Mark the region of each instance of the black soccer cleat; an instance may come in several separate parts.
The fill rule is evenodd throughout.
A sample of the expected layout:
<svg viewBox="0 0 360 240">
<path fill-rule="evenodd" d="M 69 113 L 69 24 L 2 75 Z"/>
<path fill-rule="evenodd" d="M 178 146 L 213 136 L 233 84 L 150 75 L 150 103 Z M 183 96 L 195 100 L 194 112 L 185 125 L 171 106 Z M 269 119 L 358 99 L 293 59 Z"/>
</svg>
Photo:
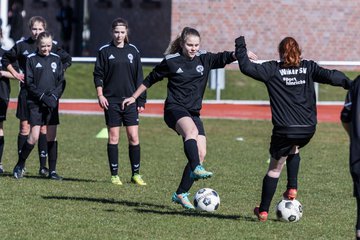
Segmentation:
<svg viewBox="0 0 360 240">
<path fill-rule="evenodd" d="M 50 173 L 48 177 L 50 180 L 61 180 L 64 178 L 60 176 L 54 171 Z"/>
<path fill-rule="evenodd" d="M 49 170 L 45 167 L 41 167 L 39 170 L 39 175 L 43 177 L 47 177 L 49 174 Z"/>
</svg>

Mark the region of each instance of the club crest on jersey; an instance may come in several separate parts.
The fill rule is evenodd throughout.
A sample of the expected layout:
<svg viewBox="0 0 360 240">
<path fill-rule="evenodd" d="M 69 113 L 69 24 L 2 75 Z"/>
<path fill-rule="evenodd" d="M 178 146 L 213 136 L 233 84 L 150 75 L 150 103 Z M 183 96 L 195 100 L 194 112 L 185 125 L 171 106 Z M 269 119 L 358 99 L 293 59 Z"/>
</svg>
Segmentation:
<svg viewBox="0 0 360 240">
<path fill-rule="evenodd" d="M 196 71 L 200 73 L 202 74 L 200 75 L 203 75 L 204 67 L 202 65 L 198 65 L 196 68 Z"/>
<path fill-rule="evenodd" d="M 130 63 L 133 63 L 133 56 L 130 52 L 128 55 L 129 56 L 127 56 L 130 61 Z"/>
<path fill-rule="evenodd" d="M 57 64 L 54 62 L 52 62 L 51 65 L 52 70 L 54 73 L 57 67 Z"/>
</svg>

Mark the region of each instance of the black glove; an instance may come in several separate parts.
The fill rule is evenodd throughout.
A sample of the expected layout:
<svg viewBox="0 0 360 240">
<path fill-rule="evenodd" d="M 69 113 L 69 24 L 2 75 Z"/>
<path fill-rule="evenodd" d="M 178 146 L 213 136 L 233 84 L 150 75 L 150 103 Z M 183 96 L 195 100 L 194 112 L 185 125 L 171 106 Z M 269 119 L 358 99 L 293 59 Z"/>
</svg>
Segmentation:
<svg viewBox="0 0 360 240">
<path fill-rule="evenodd" d="M 58 104 L 56 96 L 53 93 L 52 95 L 48 96 L 50 95 L 44 95 L 41 99 L 41 100 L 47 107 L 52 108 L 56 108 Z"/>
<path fill-rule="evenodd" d="M 235 39 L 235 45 L 238 46 L 245 45 L 245 37 L 243 36 L 241 36 Z"/>
</svg>

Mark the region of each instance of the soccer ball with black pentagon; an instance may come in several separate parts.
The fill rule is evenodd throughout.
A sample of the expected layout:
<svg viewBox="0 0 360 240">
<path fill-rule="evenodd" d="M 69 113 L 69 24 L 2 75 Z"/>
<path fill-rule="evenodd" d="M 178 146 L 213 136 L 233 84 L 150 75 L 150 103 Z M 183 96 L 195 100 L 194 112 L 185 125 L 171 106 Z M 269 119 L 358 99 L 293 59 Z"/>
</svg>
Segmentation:
<svg viewBox="0 0 360 240">
<path fill-rule="evenodd" d="M 210 212 L 217 210 L 220 204 L 220 199 L 218 193 L 214 190 L 210 188 L 203 188 L 199 190 L 198 190 L 194 198 L 194 205 L 196 209 L 205 211 Z"/>
<path fill-rule="evenodd" d="M 303 212 L 302 206 L 300 202 L 297 200 L 292 200 L 282 199 L 276 206 L 276 214 L 278 219 L 282 221 L 289 222 L 295 222 L 299 221 L 302 216 Z"/>
</svg>

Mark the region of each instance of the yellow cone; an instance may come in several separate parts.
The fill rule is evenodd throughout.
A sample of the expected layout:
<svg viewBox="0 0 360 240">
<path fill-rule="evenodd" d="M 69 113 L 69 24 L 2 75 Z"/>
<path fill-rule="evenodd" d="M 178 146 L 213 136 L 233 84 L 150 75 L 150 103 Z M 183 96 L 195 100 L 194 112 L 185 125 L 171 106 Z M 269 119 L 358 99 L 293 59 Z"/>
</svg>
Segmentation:
<svg viewBox="0 0 360 240">
<path fill-rule="evenodd" d="M 108 132 L 107 128 L 103 128 L 96 136 L 96 138 L 106 138 L 107 140 L 108 136 Z"/>
</svg>

